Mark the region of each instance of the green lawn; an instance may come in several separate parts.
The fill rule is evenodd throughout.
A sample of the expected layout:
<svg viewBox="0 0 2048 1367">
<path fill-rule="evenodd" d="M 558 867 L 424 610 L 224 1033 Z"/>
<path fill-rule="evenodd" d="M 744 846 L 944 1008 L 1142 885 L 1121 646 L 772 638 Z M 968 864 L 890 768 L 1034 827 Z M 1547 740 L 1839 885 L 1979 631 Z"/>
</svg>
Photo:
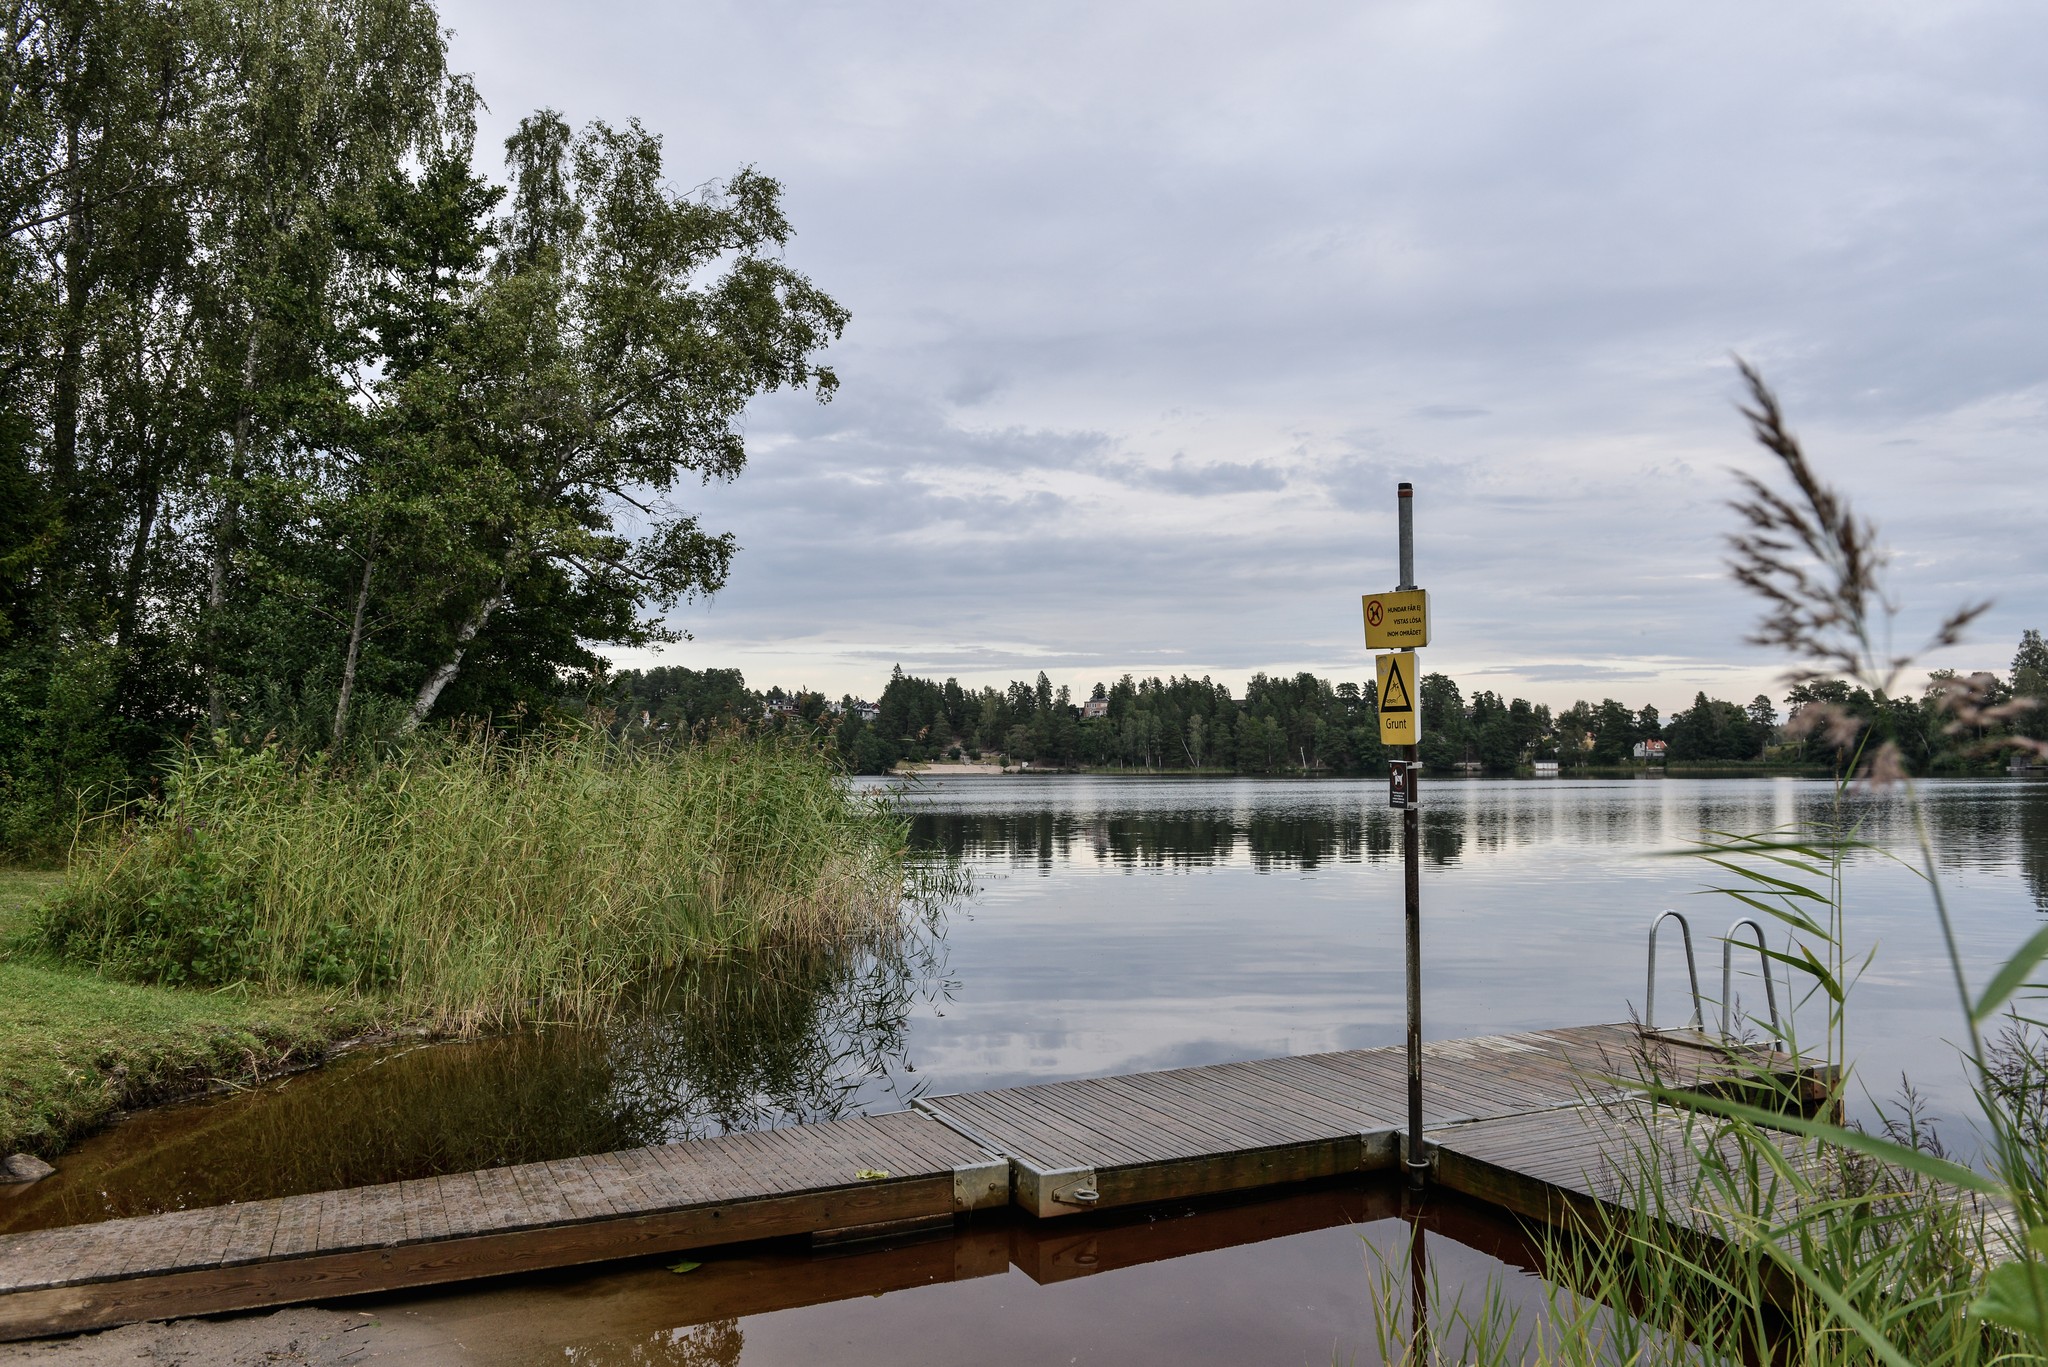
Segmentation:
<svg viewBox="0 0 2048 1367">
<path fill-rule="evenodd" d="M 5 942 L 26 925 L 29 914 L 35 904 L 56 890 L 63 880 L 62 872 L 0 868 L 0 944 Z"/>
<path fill-rule="evenodd" d="M 94 1127 L 121 1109 L 200 1089 L 216 1080 L 253 1081 L 321 1051 L 333 1040 L 357 1033 L 373 1022 L 374 1006 L 351 997 L 311 991 L 278 995 L 176 990 L 114 982 L 38 958 L 21 947 L 4 947 L 29 925 L 35 905 L 60 886 L 61 873 L 0 869 L 0 1155 L 22 1149 L 52 1155 L 68 1139 Z"/>
</svg>

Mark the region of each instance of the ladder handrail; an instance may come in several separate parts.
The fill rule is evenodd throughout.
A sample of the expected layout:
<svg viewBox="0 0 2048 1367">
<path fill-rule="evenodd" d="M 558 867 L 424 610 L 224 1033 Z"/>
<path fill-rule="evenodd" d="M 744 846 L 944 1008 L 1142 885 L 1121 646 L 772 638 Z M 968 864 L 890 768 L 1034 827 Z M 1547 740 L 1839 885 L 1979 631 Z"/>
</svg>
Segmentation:
<svg viewBox="0 0 2048 1367">
<path fill-rule="evenodd" d="M 1654 1030 L 1654 1006 L 1657 933 L 1665 919 L 1676 919 L 1680 926 L 1694 1009 L 1689 1025 L 1696 1030 L 1704 1030 L 1703 1002 L 1700 991 L 1695 958 L 1689 923 L 1684 915 L 1672 909 L 1665 909 L 1654 921 L 1649 933 L 1648 948 L 1648 975 L 1643 1023 L 1645 1029 Z"/>
<path fill-rule="evenodd" d="M 1754 918 L 1742 917 L 1732 924 L 1723 940 L 1723 967 L 1720 1012 L 1720 1034 L 1724 1040 L 1731 1038 L 1730 1017 L 1733 994 L 1732 973 L 1732 955 L 1738 933 L 1745 925 L 1755 931 L 1773 1041 L 1783 1045 L 1785 1038 L 1777 1007 L 1765 929 Z"/>
</svg>

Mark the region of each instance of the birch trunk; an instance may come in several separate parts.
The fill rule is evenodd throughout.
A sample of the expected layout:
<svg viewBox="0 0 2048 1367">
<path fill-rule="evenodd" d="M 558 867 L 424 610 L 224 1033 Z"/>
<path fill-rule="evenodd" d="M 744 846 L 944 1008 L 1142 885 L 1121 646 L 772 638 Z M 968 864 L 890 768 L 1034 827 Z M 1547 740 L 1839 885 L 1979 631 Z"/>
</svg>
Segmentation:
<svg viewBox="0 0 2048 1367">
<path fill-rule="evenodd" d="M 509 574 L 502 574 L 494 590 L 458 629 L 450 658 L 435 669 L 419 690 L 406 721 L 401 728 L 400 734 L 409 735 L 419 728 L 446 687 L 457 676 L 463 658 L 469 645 L 483 628 L 502 600 L 509 582 Z"/>
<path fill-rule="evenodd" d="M 348 716 L 357 670 L 367 608 L 376 562 L 376 544 L 373 536 L 366 554 L 352 621 L 332 731 L 331 746 L 337 753 L 346 739 Z"/>
</svg>

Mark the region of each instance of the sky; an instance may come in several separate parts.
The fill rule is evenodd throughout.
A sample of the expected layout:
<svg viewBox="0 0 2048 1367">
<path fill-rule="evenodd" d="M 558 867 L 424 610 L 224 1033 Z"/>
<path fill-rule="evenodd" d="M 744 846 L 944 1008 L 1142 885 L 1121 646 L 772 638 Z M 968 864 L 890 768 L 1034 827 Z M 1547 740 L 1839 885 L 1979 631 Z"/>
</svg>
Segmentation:
<svg viewBox="0 0 2048 1367">
<path fill-rule="evenodd" d="M 1396 585 L 1395 483 L 1415 483 L 1417 580 L 1432 596 L 1427 671 L 1552 706 L 1611 696 L 1635 706 L 1782 692 L 1783 660 L 1744 642 L 1756 613 L 1723 567 L 1734 469 L 1767 472 L 1738 412 L 1737 353 L 1765 371 L 1818 469 L 1880 527 L 1903 648 L 1964 599 L 1996 599 L 1969 643 L 1928 663 L 2004 671 L 2023 627 L 2048 627 L 2048 504 L 2040 476 L 2048 409 L 2048 8 L 2028 3 L 1478 3 L 813 3 L 585 4 L 443 0 L 453 63 L 480 84 L 488 147 L 537 106 L 583 121 L 638 118 L 661 136 L 679 190 L 752 166 L 782 181 L 795 234 L 785 257 L 852 311 L 828 358 L 843 383 L 829 406 L 784 393 L 754 403 L 743 474 L 676 498 L 741 545 L 725 590 L 674 615 L 694 639 L 658 651 L 608 650 L 615 664 L 742 668 L 750 684 L 876 696 L 892 667 L 977 685 L 1045 674 L 1080 693 L 1120 675 L 1206 674 L 1237 689 L 1257 670 L 1369 680 L 1359 595 Z"/>
</svg>

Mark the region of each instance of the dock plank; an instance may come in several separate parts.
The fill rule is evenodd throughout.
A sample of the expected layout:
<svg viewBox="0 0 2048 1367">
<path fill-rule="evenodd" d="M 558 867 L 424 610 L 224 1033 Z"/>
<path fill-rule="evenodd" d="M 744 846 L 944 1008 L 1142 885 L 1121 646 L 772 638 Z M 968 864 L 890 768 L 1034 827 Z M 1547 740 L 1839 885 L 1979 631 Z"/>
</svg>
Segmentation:
<svg viewBox="0 0 2048 1367">
<path fill-rule="evenodd" d="M 1223 1063 L 934 1097 L 932 1107 L 333 1191 L 0 1237 L 0 1340 L 81 1330 L 143 1318 L 237 1310 L 771 1237 L 867 1230 L 953 1215 L 956 1169 L 988 1169 L 991 1148 L 1009 1157 L 1019 1202 L 1043 1180 L 1044 1215 L 1086 1209 L 1069 1198 L 1091 1172 L 1097 1209 L 1241 1190 L 1390 1165 L 1406 1105 L 1406 1062 L 1399 1047 Z M 1726 1057 L 1694 1036 L 1643 1035 L 1621 1024 L 1430 1042 L 1425 1051 L 1425 1105 L 1440 1181 L 1538 1218 L 1560 1201 L 1613 1202 L 1627 1185 L 1610 1159 L 1628 1124 L 1670 1150 L 1670 1181 L 1692 1181 L 1681 1131 L 1645 1129 L 1617 1102 L 1617 1080 L 1647 1052 L 1671 1081 L 1709 1085 L 1730 1073 Z M 1800 1062 L 1764 1049 L 1755 1057 L 1790 1074 Z"/>
</svg>

